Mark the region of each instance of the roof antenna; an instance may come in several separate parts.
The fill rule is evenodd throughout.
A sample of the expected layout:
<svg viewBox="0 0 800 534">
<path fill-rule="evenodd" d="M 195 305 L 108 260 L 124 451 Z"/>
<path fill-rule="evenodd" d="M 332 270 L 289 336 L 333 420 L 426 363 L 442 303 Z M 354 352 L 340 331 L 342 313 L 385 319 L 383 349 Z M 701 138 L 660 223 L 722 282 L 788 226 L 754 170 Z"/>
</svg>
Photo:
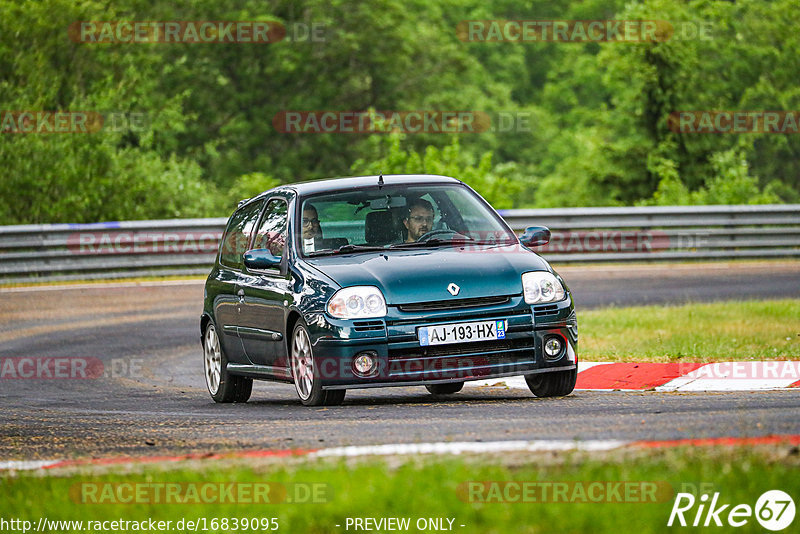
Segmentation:
<svg viewBox="0 0 800 534">
<path fill-rule="evenodd" d="M 383 174 L 382 176 L 382 172 L 383 171 L 379 172 L 378 185 L 380 190 L 383 187 L 384 183 Z"/>
</svg>

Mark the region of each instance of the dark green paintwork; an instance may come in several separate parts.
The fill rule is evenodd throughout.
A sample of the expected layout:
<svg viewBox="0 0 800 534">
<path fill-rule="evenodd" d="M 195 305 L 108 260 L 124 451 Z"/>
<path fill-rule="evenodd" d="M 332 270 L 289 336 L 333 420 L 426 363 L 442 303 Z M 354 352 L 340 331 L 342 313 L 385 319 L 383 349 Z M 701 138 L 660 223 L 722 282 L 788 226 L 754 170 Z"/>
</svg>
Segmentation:
<svg viewBox="0 0 800 534">
<path fill-rule="evenodd" d="M 293 325 L 298 319 L 306 322 L 320 368 L 330 367 L 323 381 L 326 387 L 352 388 L 402 384 L 447 382 L 575 368 L 576 364 L 563 358 L 550 363 L 542 357 L 542 343 L 546 335 L 557 335 L 569 340 L 569 349 L 574 356 L 577 345 L 574 308 L 568 288 L 565 301 L 531 307 L 522 300 L 521 274 L 530 271 L 552 271 L 548 263 L 522 245 L 425 248 L 352 253 L 303 259 L 295 252 L 296 240 L 289 239 L 281 264 L 261 271 L 237 270 L 215 264 L 207 280 L 201 330 L 209 320 L 216 324 L 232 373 L 264 379 L 290 381 L 288 343 Z M 404 365 L 435 363 L 433 357 L 420 347 L 415 333 L 418 326 L 487 319 L 505 319 L 509 324 L 506 342 L 520 344 L 524 348 L 501 350 L 477 347 L 458 361 L 470 361 L 454 375 L 415 374 L 413 367 L 369 379 L 356 377 L 349 366 L 354 354 L 364 350 L 375 351 L 388 370 L 399 355 L 410 354 Z M 389 312 L 372 330 L 359 329 L 353 320 L 334 319 L 325 313 L 326 302 L 338 288 L 357 285 L 376 285 L 385 295 Z M 374 185 L 375 176 L 289 185 L 263 193 L 257 199 L 284 198 L 289 205 L 288 235 L 294 235 L 300 217 L 296 212 L 302 195 Z M 483 308 L 451 309 L 411 313 L 400 310 L 397 305 L 508 295 L 508 302 Z M 462 184 L 455 179 L 440 177 L 388 177 L 384 177 L 387 184 L 428 182 Z M 445 290 L 451 282 L 462 288 L 455 298 Z"/>
</svg>

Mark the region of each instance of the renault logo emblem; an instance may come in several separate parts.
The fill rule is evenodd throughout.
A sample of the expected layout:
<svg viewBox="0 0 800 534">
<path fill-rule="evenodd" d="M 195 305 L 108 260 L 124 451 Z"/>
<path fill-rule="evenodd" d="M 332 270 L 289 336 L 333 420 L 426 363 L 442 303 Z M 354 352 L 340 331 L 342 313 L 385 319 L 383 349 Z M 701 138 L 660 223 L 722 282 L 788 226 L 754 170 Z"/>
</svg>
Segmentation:
<svg viewBox="0 0 800 534">
<path fill-rule="evenodd" d="M 458 295 L 459 291 L 460 291 L 460 287 L 454 283 L 450 283 L 447 288 L 447 290 L 450 294 L 454 296 Z"/>
</svg>

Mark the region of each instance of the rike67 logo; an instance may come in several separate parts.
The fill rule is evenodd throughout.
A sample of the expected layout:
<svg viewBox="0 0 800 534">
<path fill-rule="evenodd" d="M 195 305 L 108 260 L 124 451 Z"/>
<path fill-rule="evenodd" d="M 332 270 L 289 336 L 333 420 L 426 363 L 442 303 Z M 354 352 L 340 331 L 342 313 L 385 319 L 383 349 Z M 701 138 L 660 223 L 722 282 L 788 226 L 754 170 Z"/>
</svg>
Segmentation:
<svg viewBox="0 0 800 534">
<path fill-rule="evenodd" d="M 780 531 L 786 529 L 793 521 L 796 513 L 795 504 L 791 496 L 780 490 L 770 490 L 760 495 L 753 508 L 748 504 L 739 504 L 735 505 L 720 502 L 720 492 L 715 492 L 709 501 L 709 494 L 702 494 L 698 500 L 692 493 L 677 493 L 668 521 L 667 526 L 679 525 L 683 527 L 690 525 L 694 527 L 724 526 L 741 527 L 747 524 L 754 516 L 758 523 L 764 528 L 771 531 Z"/>
</svg>

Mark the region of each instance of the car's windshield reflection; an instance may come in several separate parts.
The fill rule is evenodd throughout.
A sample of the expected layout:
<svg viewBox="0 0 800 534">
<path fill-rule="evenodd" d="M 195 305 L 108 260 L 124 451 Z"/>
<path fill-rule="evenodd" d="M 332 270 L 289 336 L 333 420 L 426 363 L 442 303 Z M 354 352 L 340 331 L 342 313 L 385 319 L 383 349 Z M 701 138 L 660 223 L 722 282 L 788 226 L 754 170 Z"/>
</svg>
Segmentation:
<svg viewBox="0 0 800 534">
<path fill-rule="evenodd" d="M 495 212 L 470 190 L 462 185 L 418 185 L 403 187 L 377 187 L 365 190 L 329 193 L 302 199 L 302 215 L 297 232 L 298 248 L 303 256 L 312 257 L 413 248 L 433 248 L 466 245 L 505 245 L 517 243 L 517 239 Z"/>
</svg>

